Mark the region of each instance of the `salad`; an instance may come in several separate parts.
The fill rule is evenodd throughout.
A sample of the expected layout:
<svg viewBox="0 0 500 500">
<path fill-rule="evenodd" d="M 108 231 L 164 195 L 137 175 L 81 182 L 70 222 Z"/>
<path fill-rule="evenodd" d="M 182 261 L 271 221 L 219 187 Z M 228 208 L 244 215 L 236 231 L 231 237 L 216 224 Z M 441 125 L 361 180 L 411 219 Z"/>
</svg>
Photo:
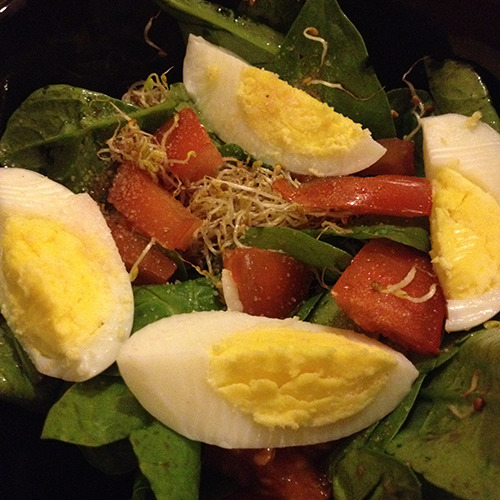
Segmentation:
<svg viewBox="0 0 500 500">
<path fill-rule="evenodd" d="M 2 400 L 42 410 L 44 440 L 71 443 L 97 469 L 121 478 L 132 498 L 493 498 L 498 488 L 498 455 L 492 443 L 498 426 L 498 341 L 500 189 L 497 181 L 499 120 L 486 88 L 471 65 L 452 60 L 422 59 L 402 75 L 402 88 L 386 90 L 369 64 L 363 39 L 336 1 L 308 0 L 292 6 L 261 1 L 231 9 L 200 1 L 158 0 L 157 5 L 176 21 L 185 39 L 181 69 L 152 72 L 117 98 L 95 90 L 59 83 L 35 90 L 13 113 L 0 140 L 0 189 L 2 340 Z M 168 50 L 152 38 L 155 15 L 145 28 L 142 42 L 162 58 Z"/>
</svg>

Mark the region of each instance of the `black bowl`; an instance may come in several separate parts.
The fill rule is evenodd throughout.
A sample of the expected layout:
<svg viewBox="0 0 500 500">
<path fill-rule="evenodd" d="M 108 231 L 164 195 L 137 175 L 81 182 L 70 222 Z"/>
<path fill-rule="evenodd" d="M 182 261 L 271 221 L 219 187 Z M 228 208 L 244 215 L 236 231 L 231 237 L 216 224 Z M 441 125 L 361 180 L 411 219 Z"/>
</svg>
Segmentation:
<svg viewBox="0 0 500 500">
<path fill-rule="evenodd" d="M 0 135 L 4 130 L 6 121 L 15 108 L 33 91 L 47 84 L 65 83 L 103 92 L 114 97 L 120 97 L 131 83 L 153 72 L 162 72 L 170 68 L 169 80 L 180 80 L 183 49 L 183 41 L 176 23 L 163 13 L 154 20 L 149 35 L 155 44 L 165 49 L 165 57 L 145 41 L 144 30 L 149 20 L 160 11 L 154 0 L 123 0 L 111 3 L 98 0 L 67 0 L 63 2 L 52 0 L 0 0 Z M 445 0 L 438 2 L 415 0 L 359 0 L 355 2 L 346 0 L 338 2 L 363 35 L 373 64 L 384 86 L 391 88 L 402 86 L 401 76 L 419 58 L 426 55 L 442 58 L 451 56 L 465 59 L 478 66 L 495 100 L 498 100 L 500 75 L 500 2 L 496 0 Z M 239 0 L 219 0 L 218 3 L 237 4 Z"/>
<path fill-rule="evenodd" d="M 13 110 L 33 91 L 48 84 L 63 83 L 99 91 L 115 97 L 120 97 L 132 83 L 146 77 L 153 72 L 161 73 L 173 66 L 170 76 L 173 80 L 180 79 L 179 71 L 183 48 L 183 42 L 176 24 L 165 15 L 158 17 L 152 25 L 149 36 L 168 52 L 166 58 L 145 42 L 144 30 L 149 20 L 160 12 L 158 7 L 152 0 L 122 0 L 118 2 L 104 2 L 100 0 L 67 1 L 43 0 L 3 0 L 4 10 L 0 18 L 0 134 Z"/>
</svg>

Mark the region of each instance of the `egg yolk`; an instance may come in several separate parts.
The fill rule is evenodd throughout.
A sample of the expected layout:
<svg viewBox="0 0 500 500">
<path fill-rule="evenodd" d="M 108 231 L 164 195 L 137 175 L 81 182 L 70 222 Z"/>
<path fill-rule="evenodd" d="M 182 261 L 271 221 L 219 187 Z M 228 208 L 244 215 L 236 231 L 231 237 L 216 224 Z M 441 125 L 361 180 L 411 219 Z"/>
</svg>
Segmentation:
<svg viewBox="0 0 500 500">
<path fill-rule="evenodd" d="M 102 256 L 89 253 L 92 242 L 84 242 L 55 221 L 36 217 L 12 216 L 7 221 L 1 239 L 3 271 L 8 291 L 6 304 L 2 304 L 2 311 L 13 325 L 22 342 L 26 342 L 43 354 L 49 357 L 56 357 L 62 354 L 71 357 L 72 349 L 84 344 L 95 331 L 103 324 L 110 313 L 111 306 L 108 302 L 109 286 L 95 264 Z"/>
<path fill-rule="evenodd" d="M 451 168 L 440 168 L 433 179 L 433 207 L 430 220 L 432 249 L 430 253 L 439 280 L 448 299 L 463 299 L 480 295 L 498 286 L 500 282 L 500 206 L 495 198 Z"/>
<path fill-rule="evenodd" d="M 243 113 L 251 128 L 270 145 L 284 151 L 320 157 L 325 157 L 340 152 L 350 150 L 364 135 L 361 125 L 342 115 L 326 104 L 321 102 L 304 92 L 287 84 L 275 74 L 255 67 L 247 67 L 242 72 L 241 82 L 238 92 L 238 97 Z"/>
<path fill-rule="evenodd" d="M 341 335 L 319 332 L 311 332 L 289 328 L 264 328 L 236 334 L 213 346 L 210 356 L 208 383 L 231 403 L 244 412 L 252 415 L 255 422 L 268 427 L 297 428 L 301 426 L 315 427 L 330 424 L 358 413 L 370 404 L 384 387 L 391 372 L 398 365 L 393 355 L 375 346 L 351 340 Z"/>
</svg>

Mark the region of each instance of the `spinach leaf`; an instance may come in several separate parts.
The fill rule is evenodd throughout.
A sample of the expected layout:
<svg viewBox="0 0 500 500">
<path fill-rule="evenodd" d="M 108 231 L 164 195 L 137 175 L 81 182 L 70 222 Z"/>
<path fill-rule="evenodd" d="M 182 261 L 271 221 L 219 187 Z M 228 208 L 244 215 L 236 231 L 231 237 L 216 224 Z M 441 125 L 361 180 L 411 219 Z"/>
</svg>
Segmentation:
<svg viewBox="0 0 500 500">
<path fill-rule="evenodd" d="M 161 285 L 152 285 L 137 287 L 134 288 L 135 311 L 133 329 L 134 332 L 150 323 L 171 315 L 196 311 L 217 310 L 222 308 L 222 304 L 218 297 L 216 288 L 212 282 L 205 278 L 201 278 L 194 280 L 189 280 L 181 283 Z"/>
<path fill-rule="evenodd" d="M 360 440 L 364 446 L 377 450 L 385 450 L 388 445 L 397 434 L 403 425 L 415 404 L 417 404 L 421 388 L 425 381 L 427 376 L 435 370 L 444 365 L 459 352 L 468 335 L 466 334 L 462 337 L 443 340 L 440 355 L 432 357 L 421 357 L 415 356 L 412 360 L 419 372 L 418 379 L 414 382 L 410 391 L 396 409 L 383 419 L 375 424 L 361 435 Z"/>
<path fill-rule="evenodd" d="M 277 56 L 268 67 L 293 86 L 298 87 L 332 106 L 339 112 L 368 128 L 376 138 L 395 136 L 395 132 L 388 100 L 373 69 L 368 63 L 368 54 L 362 37 L 340 8 L 336 0 L 307 0 L 287 35 Z M 328 48 L 322 65 L 323 43 L 306 38 L 303 31 L 311 27 L 316 29 L 319 37 L 328 42 Z M 309 79 L 317 80 L 334 84 L 340 84 L 344 90 L 321 84 L 308 84 Z"/>
<path fill-rule="evenodd" d="M 257 22 L 262 23 L 282 33 L 286 33 L 290 28 L 301 9 L 304 1 L 298 0 L 291 2 L 288 0 L 260 0 L 254 3 L 243 0 L 239 2 L 236 11 L 240 14 L 246 16 Z"/>
<path fill-rule="evenodd" d="M 458 353 L 439 369 L 431 373 L 423 386 L 418 399 L 405 425 L 387 446 L 387 451 L 399 460 L 411 463 L 413 469 L 434 485 L 465 499 L 490 499 L 496 497 L 500 488 L 500 449 L 492 439 L 500 434 L 500 329 L 492 329 L 473 333 L 465 341 Z M 486 402 L 485 407 L 474 407 L 475 402 Z"/>
<path fill-rule="evenodd" d="M 414 150 L 415 172 L 417 176 L 425 177 L 425 172 L 422 148 L 423 140 L 423 135 L 414 112 L 414 105 L 411 100 L 412 95 L 408 88 L 390 90 L 387 94 L 391 107 L 397 115 L 394 120 L 398 137 L 403 138 L 411 134 L 414 145 Z M 419 98 L 425 106 L 432 108 L 434 104 L 431 96 L 428 92 L 421 90 L 416 91 Z"/>
<path fill-rule="evenodd" d="M 122 440 L 129 439 L 141 470 L 149 482 L 156 498 L 183 499 L 197 498 L 200 463 L 199 444 L 182 437 L 161 424 L 146 412 L 128 389 L 121 377 L 109 374 L 114 370 L 109 371 L 85 382 L 73 384 L 54 405 L 47 415 L 42 434 L 43 439 L 55 439 L 83 446 L 84 454 L 102 470 L 118 472 L 128 471 L 134 462 Z M 135 316 L 134 331 L 160 318 L 184 312 L 221 309 L 222 305 L 218 299 L 215 285 L 205 277 L 176 284 L 135 287 Z M 125 463 L 116 463 L 121 453 Z M 147 485 L 140 488 L 143 493 Z"/>
<path fill-rule="evenodd" d="M 345 251 L 318 240 L 302 231 L 297 230 L 285 227 L 254 227 L 247 230 L 241 239 L 242 244 L 254 247 L 267 249 L 280 250 L 300 261 L 317 269 L 331 277 L 338 276 L 349 264 L 352 258 L 350 254 Z"/>
<path fill-rule="evenodd" d="M 469 116 L 476 111 L 480 111 L 482 115 L 482 120 L 500 133 L 500 120 L 498 114 L 493 105 L 489 93 L 480 76 L 471 65 L 454 60 L 447 60 L 440 62 L 428 58 L 425 63 L 425 67 L 429 83 L 429 88 L 439 114 L 452 113 L 457 113 Z"/>
<path fill-rule="evenodd" d="M 0 399 L 31 407 L 43 407 L 53 401 L 60 384 L 57 380 L 41 375 L 36 369 L 26 353 L 19 344 L 4 319 L 0 317 Z"/>
<path fill-rule="evenodd" d="M 332 480 L 333 495 L 336 500 L 418 500 L 422 498 L 421 494 L 420 483 L 410 467 L 383 453 L 365 448 L 351 450 L 336 464 L 336 473 Z"/>
<path fill-rule="evenodd" d="M 399 433 L 412 413 L 420 404 L 420 390 L 429 375 L 442 367 L 446 367 L 448 362 L 459 353 L 470 334 L 464 336 L 445 340 L 440 355 L 433 357 L 425 357 L 413 360 L 419 372 L 419 376 L 413 385 L 410 391 L 396 409 L 384 418 L 363 431 L 347 442 L 343 449 L 337 450 L 332 454 L 330 464 L 330 471 L 333 483 L 335 498 L 346 498 L 347 491 L 357 495 L 351 498 L 379 498 L 383 499 L 400 498 L 419 498 L 420 488 L 412 488 L 401 496 L 395 496 L 389 491 L 384 491 L 382 496 L 370 496 L 372 490 L 381 494 L 379 487 L 382 479 L 389 480 L 389 484 L 393 484 L 393 479 L 386 477 L 387 468 L 394 468 L 399 471 L 396 480 L 396 486 L 402 484 L 417 486 L 414 482 L 415 476 L 405 465 L 406 461 L 390 455 L 387 451 L 398 438 Z M 364 472 L 363 476 L 358 475 L 360 470 Z M 413 439 L 418 440 L 418 436 Z"/>
<path fill-rule="evenodd" d="M 154 500 L 154 495 L 151 490 L 149 482 L 147 479 L 142 473 L 138 473 L 136 476 L 133 487 L 132 495 L 131 500 Z"/>
<path fill-rule="evenodd" d="M 396 113 L 394 120 L 398 137 L 403 138 L 414 131 L 418 125 L 417 119 L 413 112 L 415 106 L 412 100 L 412 94 L 408 88 L 398 88 L 387 91 L 387 94 L 391 107 Z M 426 91 L 417 88 L 416 92 L 419 98 L 425 106 L 433 107 L 432 96 Z M 416 146 L 422 142 L 420 140 Z"/>
<path fill-rule="evenodd" d="M 319 294 L 303 304 L 296 314 L 302 319 L 309 322 L 339 328 L 359 331 L 359 327 L 339 308 L 337 302 L 332 296 L 329 290 Z"/>
<path fill-rule="evenodd" d="M 251 64 L 260 64 L 266 62 L 276 54 L 283 39 L 283 35 L 269 27 L 244 16 L 238 16 L 230 9 L 215 3 L 202 0 L 155 0 L 160 7 L 175 18 L 186 35 L 192 33 L 203 37 L 212 43 L 228 49 L 237 54 Z"/>
<path fill-rule="evenodd" d="M 157 500 L 198 500 L 198 494 L 201 465 L 200 458 L 200 443 L 191 441 L 177 434 L 157 421 L 152 421 L 148 426 L 133 431 L 130 438 L 134 451 L 138 459 L 141 471 L 148 480 Z"/>
<path fill-rule="evenodd" d="M 79 446 L 80 451 L 90 465 L 106 474 L 113 475 L 126 474 L 135 471 L 138 465 L 137 460 L 130 442 L 127 438 L 121 440 L 112 442 L 108 444 L 96 447 L 84 446 Z"/>
<path fill-rule="evenodd" d="M 129 437 L 132 431 L 147 424 L 152 418 L 142 407 L 128 389 L 121 378 L 100 375 L 88 381 L 73 384 L 49 411 L 42 432 L 42 439 L 56 439 L 70 443 L 86 446 L 100 446 Z"/>
<path fill-rule="evenodd" d="M 303 321 L 306 321 L 307 319 L 318 305 L 322 299 L 325 292 L 312 293 L 308 299 L 307 299 L 301 304 L 299 306 L 294 313 L 294 316 L 298 318 Z"/>
<path fill-rule="evenodd" d="M 38 90 L 31 94 L 11 116 L 4 134 L 0 140 L 0 164 L 11 167 L 20 167 L 38 171 L 63 184 L 75 192 L 87 191 L 96 201 L 104 201 L 112 173 L 107 162 L 98 157 L 98 152 L 113 134 L 117 127 L 125 122 L 126 116 L 137 120 L 143 130 L 152 132 L 170 118 L 178 108 L 189 102 L 189 98 L 182 84 L 171 85 L 169 97 L 163 103 L 147 109 L 139 109 L 124 102 L 96 92 L 64 85 L 53 85 Z"/>
<path fill-rule="evenodd" d="M 332 237 L 337 238 L 350 238 L 358 240 L 367 240 L 379 238 L 384 238 L 404 244 L 425 252 L 429 251 L 430 247 L 429 234 L 427 230 L 418 226 L 410 226 L 387 224 L 379 223 L 381 224 L 363 225 L 353 225 L 336 229 L 334 228 L 323 231 L 308 231 L 308 234 L 318 237 L 323 240 L 328 240 Z"/>
</svg>

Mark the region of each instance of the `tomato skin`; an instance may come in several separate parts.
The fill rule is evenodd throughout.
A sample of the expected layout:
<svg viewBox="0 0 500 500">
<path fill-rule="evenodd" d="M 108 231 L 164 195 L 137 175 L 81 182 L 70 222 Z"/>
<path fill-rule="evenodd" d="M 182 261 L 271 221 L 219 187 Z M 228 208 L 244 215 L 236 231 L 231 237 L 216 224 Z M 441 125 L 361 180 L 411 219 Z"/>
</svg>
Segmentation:
<svg viewBox="0 0 500 500">
<path fill-rule="evenodd" d="M 142 234 L 150 238 L 155 238 L 160 245 L 169 249 L 186 250 L 191 242 L 194 232 L 201 226 L 202 221 L 194 215 L 165 189 L 160 186 L 152 179 L 150 175 L 129 162 L 121 164 L 108 194 L 108 201 Z"/>
<path fill-rule="evenodd" d="M 380 334 L 406 349 L 419 354 L 438 354 L 446 311 L 445 300 L 428 255 L 420 251 L 402 244 L 383 239 L 376 239 L 368 242 L 355 256 L 350 265 L 343 273 L 332 289 L 332 294 L 341 309 L 362 329 L 367 332 Z M 416 303 L 400 297 L 379 291 L 389 286 L 401 282 L 415 264 L 417 271 L 415 277 L 403 290 L 413 297 L 423 297 L 430 289 L 433 284 L 437 287 L 433 296 L 424 302 Z"/>
<path fill-rule="evenodd" d="M 365 170 L 358 172 L 358 175 L 363 176 L 384 175 L 388 174 L 393 175 L 400 175 L 415 176 L 414 146 L 413 142 L 394 137 L 394 138 L 379 139 L 376 141 L 386 148 L 384 155 L 376 162 Z"/>
<path fill-rule="evenodd" d="M 143 251 L 149 243 L 145 238 L 137 234 L 122 217 L 112 216 L 106 216 L 107 223 L 119 252 L 126 267 L 127 271 L 130 271 Z M 147 253 L 139 264 L 137 277 L 132 281 L 135 285 L 158 284 L 165 284 L 175 272 L 177 268 L 177 264 L 154 245 Z"/>
<path fill-rule="evenodd" d="M 225 252 L 223 256 L 223 267 L 230 271 L 237 288 L 244 312 L 253 315 L 280 318 L 288 317 L 302 301 L 306 299 L 313 275 L 308 267 L 295 259 L 281 252 L 263 249 L 242 247 Z"/>
<path fill-rule="evenodd" d="M 168 135 L 165 139 L 165 148 L 169 159 L 183 161 L 187 159 L 186 163 L 167 162 L 165 168 L 184 182 L 192 182 L 200 179 L 207 175 L 214 175 L 222 163 L 222 157 L 193 109 L 187 107 L 179 110 L 177 123 L 174 127 L 174 117 L 166 123 L 154 134 L 160 143 L 167 132 Z"/>
<path fill-rule="evenodd" d="M 342 177 L 325 177 L 306 182 L 296 188 L 283 178 L 279 179 L 273 184 L 273 188 L 289 201 L 298 203 L 308 209 L 329 210 L 347 215 L 388 215 L 404 217 L 430 216 L 432 205 L 432 189 L 428 179 L 410 176 L 390 175 L 380 175 L 371 177 L 348 176 Z"/>
</svg>

